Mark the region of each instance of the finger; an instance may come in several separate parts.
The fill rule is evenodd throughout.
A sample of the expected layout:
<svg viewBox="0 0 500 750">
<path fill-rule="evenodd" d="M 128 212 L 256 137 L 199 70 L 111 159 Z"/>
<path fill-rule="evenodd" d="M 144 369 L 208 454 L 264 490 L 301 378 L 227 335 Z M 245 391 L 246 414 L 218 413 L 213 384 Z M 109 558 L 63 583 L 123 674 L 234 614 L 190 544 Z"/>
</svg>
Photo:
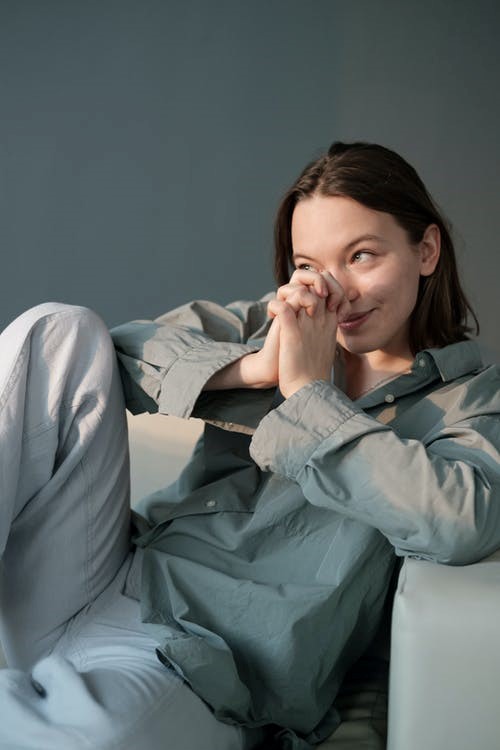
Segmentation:
<svg viewBox="0 0 500 750">
<path fill-rule="evenodd" d="M 329 271 L 325 270 L 318 272 L 313 270 L 297 269 L 292 275 L 288 286 L 291 288 L 299 285 L 308 287 L 314 290 L 320 298 L 326 298 L 328 301 L 328 307 L 331 311 L 338 306 L 339 300 L 344 294 L 344 290 L 338 281 Z"/>
<path fill-rule="evenodd" d="M 290 282 L 294 284 L 299 284 L 312 287 L 319 297 L 326 298 L 329 292 L 327 281 L 323 278 L 321 274 L 314 270 L 296 269 L 292 275 Z"/>
<path fill-rule="evenodd" d="M 267 355 L 272 357 L 275 352 L 278 357 L 280 334 L 280 326 L 278 317 L 274 316 L 264 341 L 262 351 L 266 353 Z"/>
<path fill-rule="evenodd" d="M 345 293 L 343 288 L 336 278 L 328 271 L 322 271 L 321 274 L 328 286 L 329 293 L 327 299 L 327 307 L 329 311 L 336 310 L 344 297 L 345 299 Z"/>
<path fill-rule="evenodd" d="M 277 289 L 276 296 L 278 299 L 285 300 L 295 291 L 300 288 L 306 288 L 301 284 L 295 284 L 290 282 L 287 284 L 283 285 Z"/>
<path fill-rule="evenodd" d="M 338 321 L 341 322 L 345 320 L 349 315 L 351 311 L 351 304 L 345 297 L 341 302 L 337 309 L 336 313 Z"/>
<path fill-rule="evenodd" d="M 304 287 L 300 287 L 285 300 L 295 312 L 305 311 L 310 317 L 314 316 L 320 303 L 324 301 L 323 299 L 318 297 L 316 293 L 308 290 Z"/>
<path fill-rule="evenodd" d="M 276 317 L 279 322 L 280 343 L 280 347 L 285 340 L 289 345 L 293 342 L 298 343 L 300 340 L 300 333 L 298 321 L 298 316 L 304 315 L 309 320 L 306 311 L 302 308 L 297 316 L 296 312 L 295 312 L 288 303 L 282 303 Z"/>
<path fill-rule="evenodd" d="M 285 301 L 297 312 L 304 307 L 312 317 L 316 311 L 317 306 L 320 299 L 313 289 L 302 285 L 289 284 L 279 288 L 277 295 L 278 299 Z"/>
<path fill-rule="evenodd" d="M 278 345 L 280 352 L 282 346 L 296 346 L 300 341 L 300 333 L 297 320 L 297 315 L 288 303 L 275 300 L 270 302 L 277 326 L 277 331 L 279 334 L 279 340 Z"/>
<path fill-rule="evenodd" d="M 270 326 L 269 330 L 265 339 L 265 344 L 269 346 L 277 345 L 279 342 L 279 320 L 275 315 L 273 320 Z"/>
<path fill-rule="evenodd" d="M 327 300 L 327 308 L 330 312 L 334 312 L 338 311 L 341 306 L 346 303 L 348 304 L 346 296 L 342 293 L 335 293 L 330 295 Z"/>
<path fill-rule="evenodd" d="M 268 304 L 268 313 L 271 317 L 275 318 L 284 313 L 291 311 L 295 314 L 295 313 L 292 309 L 288 304 L 289 303 L 276 299 L 272 299 Z"/>
<path fill-rule="evenodd" d="M 276 295 L 278 299 L 287 300 L 289 296 L 301 290 L 305 292 L 309 292 L 312 294 L 316 294 L 316 296 L 320 296 L 324 297 L 327 294 L 320 295 L 318 294 L 315 286 L 301 283 L 295 283 L 291 281 L 289 283 L 278 288 Z M 318 276 L 319 281 L 321 282 L 321 278 Z M 324 283 L 323 286 L 326 290 L 326 286 Z"/>
<path fill-rule="evenodd" d="M 285 300 L 280 300 L 277 296 L 276 298 L 269 301 L 267 305 L 267 311 L 268 317 L 272 318 L 276 318 L 282 308 L 281 309 L 281 305 L 285 303 Z"/>
</svg>

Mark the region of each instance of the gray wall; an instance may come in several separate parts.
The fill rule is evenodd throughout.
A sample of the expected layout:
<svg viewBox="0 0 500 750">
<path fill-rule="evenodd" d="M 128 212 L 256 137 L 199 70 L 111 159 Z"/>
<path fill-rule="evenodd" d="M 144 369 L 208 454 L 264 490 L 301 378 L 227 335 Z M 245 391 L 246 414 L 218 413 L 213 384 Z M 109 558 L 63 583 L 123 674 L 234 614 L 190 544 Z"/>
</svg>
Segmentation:
<svg viewBox="0 0 500 750">
<path fill-rule="evenodd" d="M 396 2 L 299 0 L 0 0 L 0 237 L 2 257 L 0 280 L 0 327 L 25 308 L 48 298 L 93 306 L 110 326 L 128 318 L 153 316 L 192 297 L 209 297 L 224 302 L 236 297 L 256 297 L 271 287 L 272 219 L 281 194 L 308 159 L 316 157 L 334 138 L 375 140 L 398 150 L 415 165 L 439 203 L 453 220 L 468 291 L 479 312 L 487 344 L 500 350 L 498 331 L 500 148 L 497 133 L 500 117 L 498 36 L 500 11 L 495 0 Z"/>
</svg>

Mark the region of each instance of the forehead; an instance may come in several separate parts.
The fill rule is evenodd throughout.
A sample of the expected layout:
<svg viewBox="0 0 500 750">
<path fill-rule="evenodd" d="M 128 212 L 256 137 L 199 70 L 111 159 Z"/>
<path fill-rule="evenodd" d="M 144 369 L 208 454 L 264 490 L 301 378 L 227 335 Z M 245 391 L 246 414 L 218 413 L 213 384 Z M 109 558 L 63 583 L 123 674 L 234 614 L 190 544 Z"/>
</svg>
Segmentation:
<svg viewBox="0 0 500 750">
<path fill-rule="evenodd" d="M 389 239 L 395 235 L 404 232 L 390 214 L 371 209 L 350 198 L 335 196 L 314 195 L 298 202 L 293 212 L 291 226 L 292 242 L 295 252 L 302 250 L 313 250 L 314 246 L 323 247 L 327 241 L 334 248 L 339 249 L 347 245 L 359 236 L 366 234 L 372 234 Z"/>
</svg>

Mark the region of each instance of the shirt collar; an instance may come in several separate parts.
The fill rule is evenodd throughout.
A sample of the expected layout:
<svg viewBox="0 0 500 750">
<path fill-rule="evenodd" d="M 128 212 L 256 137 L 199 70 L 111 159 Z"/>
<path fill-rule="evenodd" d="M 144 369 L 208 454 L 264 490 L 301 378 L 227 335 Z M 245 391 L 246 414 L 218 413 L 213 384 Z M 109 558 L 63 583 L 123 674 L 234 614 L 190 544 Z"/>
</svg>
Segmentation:
<svg viewBox="0 0 500 750">
<path fill-rule="evenodd" d="M 419 390 L 440 378 L 444 382 L 448 382 L 484 367 L 483 359 L 479 345 L 474 341 L 467 340 L 448 345 L 442 348 L 430 348 L 422 350 L 416 355 L 410 371 L 361 395 L 357 401 L 362 408 L 371 408 L 384 402 L 391 403 L 397 398 Z M 343 357 L 339 349 L 337 363 L 339 365 L 335 380 L 341 389 L 343 380 Z"/>
<path fill-rule="evenodd" d="M 443 381 L 448 382 L 484 367 L 483 357 L 479 346 L 477 342 L 472 340 L 468 340 L 454 343 L 442 348 L 433 348 L 425 349 L 417 355 L 415 361 L 418 362 L 419 357 L 428 356 L 432 359 L 436 366 Z"/>
</svg>

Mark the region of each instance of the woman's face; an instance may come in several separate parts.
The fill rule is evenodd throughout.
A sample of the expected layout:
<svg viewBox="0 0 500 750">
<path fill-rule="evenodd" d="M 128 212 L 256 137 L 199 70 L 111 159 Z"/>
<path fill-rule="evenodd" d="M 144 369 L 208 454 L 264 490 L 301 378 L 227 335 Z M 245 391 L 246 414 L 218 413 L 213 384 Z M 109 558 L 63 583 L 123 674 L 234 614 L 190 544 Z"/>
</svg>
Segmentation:
<svg viewBox="0 0 500 750">
<path fill-rule="evenodd" d="M 338 325 L 337 340 L 348 351 L 357 354 L 379 351 L 391 357 L 412 358 L 409 343 L 410 316 L 416 304 L 420 275 L 429 275 L 434 271 L 439 257 L 439 229 L 435 224 L 428 227 L 421 242 L 416 247 L 410 244 L 405 230 L 401 228 L 390 214 L 370 209 L 350 198 L 314 195 L 297 203 L 292 218 L 293 261 L 296 268 L 308 268 L 318 271 L 329 271 L 341 285 L 351 306 L 349 316 Z"/>
</svg>

